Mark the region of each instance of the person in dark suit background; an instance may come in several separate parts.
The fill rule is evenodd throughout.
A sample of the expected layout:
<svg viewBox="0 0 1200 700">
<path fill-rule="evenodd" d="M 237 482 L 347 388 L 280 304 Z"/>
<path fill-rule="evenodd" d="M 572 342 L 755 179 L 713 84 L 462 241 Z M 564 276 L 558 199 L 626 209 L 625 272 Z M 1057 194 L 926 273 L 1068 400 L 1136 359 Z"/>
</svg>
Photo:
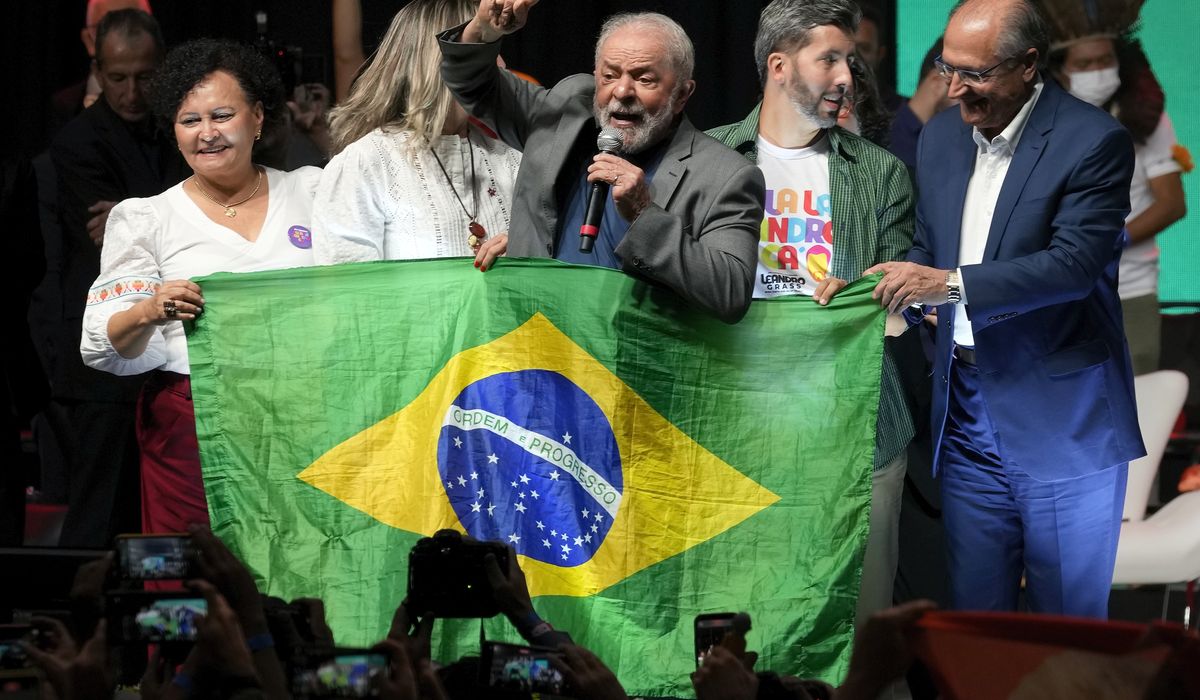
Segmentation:
<svg viewBox="0 0 1200 700">
<path fill-rule="evenodd" d="M 1030 0 L 962 0 L 951 13 L 938 66 L 960 108 L 940 113 L 926 125 L 918 146 L 918 229 L 908 263 L 885 263 L 866 272 L 885 272 L 874 293 L 893 311 L 915 304 L 937 306 L 938 329 L 932 409 L 935 471 L 940 469 L 952 599 L 958 609 L 1015 610 L 1023 574 L 1028 605 L 1032 611 L 1106 618 L 1129 460 L 1144 455 L 1134 404 L 1131 369 L 1116 291 L 1116 270 L 1134 160 L 1129 134 L 1108 115 L 1072 97 L 1038 71 L 1049 47 L 1045 24 Z"/>
<path fill-rule="evenodd" d="M 164 45 L 159 27 L 150 15 L 134 8 L 107 13 L 96 31 L 97 76 L 103 89 L 101 98 L 63 128 L 52 143 L 50 154 L 58 177 L 58 209 L 62 235 L 62 312 L 51 374 L 53 398 L 64 404 L 75 442 L 66 449 L 68 468 L 68 510 L 60 542 L 64 546 L 106 546 L 114 533 L 140 530 L 137 477 L 138 457 L 134 435 L 134 409 L 141 378 L 119 377 L 84 366 L 79 351 L 82 317 L 88 292 L 99 271 L 99 260 L 108 210 L 123 198 L 153 196 L 181 180 L 187 171 L 179 155 L 155 127 L 145 97 L 145 83 L 164 57 Z"/>
<path fill-rule="evenodd" d="M 107 13 L 123 9 L 140 9 L 147 13 L 152 12 L 148 0 L 88 0 L 85 17 L 85 26 L 80 29 L 80 38 L 88 55 L 92 62 L 87 75 L 82 81 L 69 85 L 54 93 L 51 98 L 51 134 L 56 132 L 79 113 L 96 102 L 103 88 L 96 72 L 96 40 L 99 23 Z"/>
</svg>

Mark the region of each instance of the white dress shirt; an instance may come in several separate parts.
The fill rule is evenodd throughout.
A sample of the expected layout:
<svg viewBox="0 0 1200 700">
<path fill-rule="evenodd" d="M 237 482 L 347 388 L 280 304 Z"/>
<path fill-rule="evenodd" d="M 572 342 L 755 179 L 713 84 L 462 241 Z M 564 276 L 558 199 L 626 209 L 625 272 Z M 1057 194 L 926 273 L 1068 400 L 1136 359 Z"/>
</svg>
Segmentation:
<svg viewBox="0 0 1200 700">
<path fill-rule="evenodd" d="M 961 265 L 981 264 L 999 195 L 1018 143 L 1030 115 L 1042 91 L 1043 83 L 1039 78 L 1030 97 L 1004 130 L 990 141 L 976 128 L 971 132 L 978 149 L 973 173 L 969 181 L 964 203 L 959 246 L 959 272 L 963 307 L 968 303 L 968 289 L 962 284 Z M 955 311 L 953 334 L 955 345 L 974 347 L 973 332 L 965 308 L 961 308 Z"/>
</svg>

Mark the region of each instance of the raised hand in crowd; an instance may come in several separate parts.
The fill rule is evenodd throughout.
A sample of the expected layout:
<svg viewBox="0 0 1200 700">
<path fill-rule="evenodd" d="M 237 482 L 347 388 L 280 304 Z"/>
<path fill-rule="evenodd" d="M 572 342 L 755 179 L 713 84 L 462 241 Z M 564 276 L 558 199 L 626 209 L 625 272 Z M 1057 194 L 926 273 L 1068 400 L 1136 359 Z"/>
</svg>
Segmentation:
<svg viewBox="0 0 1200 700">
<path fill-rule="evenodd" d="M 95 632 L 76 654 L 74 643 L 70 641 L 65 627 L 55 621 L 51 626 L 60 641 L 52 650 L 41 650 L 30 644 L 24 644 L 24 649 L 34 664 L 42 670 L 59 700 L 110 700 L 116 687 L 116 671 L 109 656 L 106 621 L 101 620 L 96 627 Z"/>
<path fill-rule="evenodd" d="M 282 694 L 254 692 L 264 688 L 264 683 L 257 670 L 258 660 L 253 658 L 239 616 L 215 586 L 207 581 L 199 580 L 188 582 L 189 588 L 203 595 L 207 603 L 207 612 L 199 625 L 196 642 L 184 663 L 180 672 L 174 676 L 164 697 L 181 699 L 191 696 L 193 688 L 204 689 L 218 697 L 289 697 L 285 688 Z"/>
<path fill-rule="evenodd" d="M 188 528 L 198 555 L 198 567 L 203 578 L 214 586 L 235 613 L 250 649 L 257 674 L 268 698 L 289 698 L 288 682 L 275 650 L 262 603 L 262 598 L 251 574 L 242 562 L 206 527 L 195 525 Z"/>
<path fill-rule="evenodd" d="M 736 630 L 731 630 L 726 633 L 721 642 L 706 653 L 700 666 L 691 676 L 693 686 L 696 691 L 698 700 L 753 700 L 757 695 L 760 681 L 751 668 L 758 655 L 751 656 L 746 655 L 746 644 L 744 635 Z"/>
<path fill-rule="evenodd" d="M 889 685 L 903 676 L 915 658 L 908 635 L 914 622 L 927 612 L 936 609 L 937 604 L 929 600 L 916 600 L 881 611 L 871 616 L 857 633 L 846 679 L 835 695 L 838 700 L 874 699 Z"/>
<path fill-rule="evenodd" d="M 567 683 L 574 690 L 574 696 L 580 700 L 627 700 L 628 696 L 613 672 L 594 654 L 586 648 L 572 644 L 568 644 L 561 647 L 563 654 L 562 658 L 552 658 L 552 663 L 562 674 Z"/>
<path fill-rule="evenodd" d="M 495 556 L 489 554 L 484 557 L 485 570 L 495 599 L 504 615 L 525 640 L 534 645 L 552 648 L 572 643 L 570 635 L 565 632 L 555 630 L 551 625 L 540 618 L 533 606 L 524 574 L 518 563 L 515 549 L 508 545 L 508 563 L 507 570 L 502 572 Z"/>
<path fill-rule="evenodd" d="M 467 24 L 462 36 L 462 41 L 470 43 L 490 43 L 519 30 L 525 25 L 529 11 L 539 0 L 481 0 L 476 16 Z"/>
<path fill-rule="evenodd" d="M 430 644 L 434 616 L 425 614 L 415 622 L 408 609 L 407 601 L 403 601 L 396 610 L 386 639 L 373 647 L 374 651 L 384 654 L 389 660 L 389 671 L 381 685 L 380 697 L 386 700 L 444 700 L 448 697 L 430 661 Z"/>
</svg>

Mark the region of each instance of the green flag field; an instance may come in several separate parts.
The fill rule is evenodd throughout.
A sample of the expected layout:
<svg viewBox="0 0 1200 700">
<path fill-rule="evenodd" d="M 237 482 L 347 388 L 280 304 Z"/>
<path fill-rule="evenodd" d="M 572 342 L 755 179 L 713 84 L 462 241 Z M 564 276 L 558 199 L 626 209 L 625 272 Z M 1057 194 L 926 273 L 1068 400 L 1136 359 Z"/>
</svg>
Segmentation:
<svg viewBox="0 0 1200 700">
<path fill-rule="evenodd" d="M 838 682 L 847 668 L 868 514 L 885 319 L 867 280 L 848 286 L 825 308 L 804 297 L 754 302 L 746 319 L 732 326 L 686 306 L 671 293 L 613 270 L 509 258 L 482 274 L 463 258 L 212 275 L 200 280 L 206 311 L 189 331 L 188 343 L 201 458 L 213 530 L 247 563 L 266 593 L 284 598 L 321 597 L 339 645 L 367 646 L 382 638 L 405 591 L 408 551 L 418 539 L 445 527 L 513 546 L 541 617 L 596 653 L 618 676 L 631 696 L 691 697 L 694 616 L 703 612 L 746 611 L 753 618 L 748 647 L 760 651 L 759 668 Z M 435 627 L 434 658 L 444 663 L 479 651 L 480 623 L 446 619 Z M 488 639 L 517 641 L 516 635 L 500 616 L 484 623 Z"/>
</svg>

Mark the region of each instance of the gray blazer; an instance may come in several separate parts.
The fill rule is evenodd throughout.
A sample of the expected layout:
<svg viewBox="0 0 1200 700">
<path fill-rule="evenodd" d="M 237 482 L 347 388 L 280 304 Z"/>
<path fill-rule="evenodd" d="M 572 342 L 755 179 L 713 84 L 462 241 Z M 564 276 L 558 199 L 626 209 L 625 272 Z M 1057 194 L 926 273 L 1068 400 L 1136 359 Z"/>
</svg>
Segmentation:
<svg viewBox="0 0 1200 700">
<path fill-rule="evenodd" d="M 759 169 L 736 152 L 694 128 L 684 116 L 675 131 L 652 182 L 653 202 L 631 225 L 617 251 L 625 272 L 665 285 L 689 301 L 730 323 L 740 320 L 751 302 L 764 197 L 764 179 Z M 454 41 L 462 32 L 461 26 L 440 34 L 443 80 L 467 112 L 491 126 L 508 145 L 524 152 L 514 194 L 507 254 L 520 257 L 553 257 L 559 220 L 556 186 L 561 177 L 576 177 L 568 156 L 583 130 L 596 128 L 592 110 L 594 83 L 592 75 L 581 74 L 568 77 L 550 89 L 533 85 L 496 67 L 501 41 L 488 44 L 465 44 Z"/>
</svg>

